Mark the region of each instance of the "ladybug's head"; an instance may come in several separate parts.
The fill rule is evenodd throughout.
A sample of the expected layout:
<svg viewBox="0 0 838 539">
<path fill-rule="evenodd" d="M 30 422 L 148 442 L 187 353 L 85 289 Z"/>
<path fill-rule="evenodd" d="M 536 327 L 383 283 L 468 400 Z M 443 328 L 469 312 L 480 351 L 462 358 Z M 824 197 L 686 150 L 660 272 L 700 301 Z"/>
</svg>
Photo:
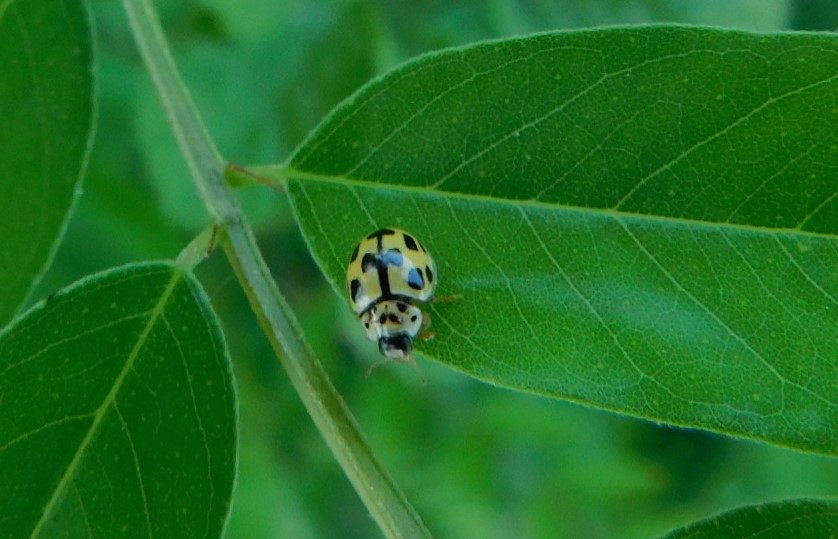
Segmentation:
<svg viewBox="0 0 838 539">
<path fill-rule="evenodd" d="M 405 361 L 409 359 L 413 349 L 412 340 L 410 336 L 403 333 L 390 336 L 383 336 L 378 340 L 380 353 L 389 360 L 400 361 Z"/>
</svg>

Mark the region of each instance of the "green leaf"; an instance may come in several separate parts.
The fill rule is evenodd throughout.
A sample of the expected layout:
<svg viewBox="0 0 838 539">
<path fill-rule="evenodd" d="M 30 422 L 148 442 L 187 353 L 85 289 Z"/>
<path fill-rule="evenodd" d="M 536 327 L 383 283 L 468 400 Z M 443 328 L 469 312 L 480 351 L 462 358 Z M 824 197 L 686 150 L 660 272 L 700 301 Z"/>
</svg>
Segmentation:
<svg viewBox="0 0 838 539">
<path fill-rule="evenodd" d="M 344 294 L 344 272 L 353 246 L 362 236 L 383 225 L 409 229 L 429 246 L 439 265 L 441 284 L 437 295 L 462 294 L 463 301 L 430 306 L 436 339 L 417 345 L 421 353 L 495 384 L 567 399 L 677 425 L 697 427 L 817 452 L 838 455 L 838 272 L 836 171 L 838 167 L 838 41 L 832 35 L 794 34 L 769 36 L 708 29 L 664 26 L 558 33 L 484 44 L 423 57 L 368 85 L 331 115 L 282 168 L 258 172 L 286 179 L 296 214 L 317 261 L 338 292 Z"/>
<path fill-rule="evenodd" d="M 0 537 L 220 537 L 226 521 L 235 468 L 236 403 L 226 345 L 205 294 L 192 276 L 169 264 L 157 263 L 122 267 L 83 280 L 30 310 L 0 334 L 0 493 Z"/>
<path fill-rule="evenodd" d="M 838 535 L 838 503 L 828 501 L 808 500 L 778 502 L 741 508 L 689 526 L 666 535 L 666 539 L 784 539 L 792 537 L 809 538 L 830 538 Z"/>
<path fill-rule="evenodd" d="M 15 313 L 48 265 L 72 210 L 86 163 L 93 130 L 93 56 L 91 31 L 85 2 L 70 0 L 8 0 L 0 4 L 0 65 L 4 66 L 0 87 L 0 190 L 0 303 L 0 326 L 4 325 Z"/>
</svg>

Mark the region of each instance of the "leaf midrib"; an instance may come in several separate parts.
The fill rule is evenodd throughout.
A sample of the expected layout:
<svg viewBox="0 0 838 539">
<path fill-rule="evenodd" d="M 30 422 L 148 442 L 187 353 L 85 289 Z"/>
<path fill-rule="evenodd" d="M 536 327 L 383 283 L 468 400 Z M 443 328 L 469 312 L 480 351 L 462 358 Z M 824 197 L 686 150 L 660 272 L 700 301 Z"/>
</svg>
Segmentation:
<svg viewBox="0 0 838 539">
<path fill-rule="evenodd" d="M 337 184 L 352 190 L 357 187 L 383 189 L 452 199 L 469 200 L 510 205 L 516 207 L 528 207 L 610 217 L 622 223 L 624 219 L 663 224 L 686 225 L 712 229 L 746 231 L 769 234 L 828 239 L 838 239 L 838 234 L 827 233 L 789 228 L 774 228 L 756 225 L 715 221 L 703 221 L 696 219 L 623 211 L 607 208 L 585 207 L 545 202 L 532 199 L 519 199 L 458 192 L 441 191 L 425 186 L 415 186 L 377 181 L 348 178 L 342 176 L 304 172 L 288 167 L 278 167 L 270 166 L 263 169 L 277 170 L 273 174 L 279 174 L 284 182 L 292 179 L 301 180 L 320 181 Z M 253 167 L 258 170 L 263 167 Z"/>
<path fill-rule="evenodd" d="M 158 320 L 162 318 L 166 306 L 176 287 L 184 276 L 183 272 L 175 266 L 172 270 L 172 276 L 160 298 L 151 311 L 147 322 L 129 355 L 122 370 L 116 378 L 110 391 L 106 396 L 100 406 L 93 415 L 93 421 L 61 478 L 53 492 L 29 538 L 39 537 L 43 528 L 52 516 L 64 492 L 81 464 L 88 448 L 93 441 L 100 425 L 106 413 L 115 402 L 118 394 L 128 374 L 133 368 L 137 358 L 149 338 L 151 332 Z M 152 536 L 150 520 L 147 520 L 149 536 Z M 144 512 L 148 515 L 147 505 Z"/>
</svg>

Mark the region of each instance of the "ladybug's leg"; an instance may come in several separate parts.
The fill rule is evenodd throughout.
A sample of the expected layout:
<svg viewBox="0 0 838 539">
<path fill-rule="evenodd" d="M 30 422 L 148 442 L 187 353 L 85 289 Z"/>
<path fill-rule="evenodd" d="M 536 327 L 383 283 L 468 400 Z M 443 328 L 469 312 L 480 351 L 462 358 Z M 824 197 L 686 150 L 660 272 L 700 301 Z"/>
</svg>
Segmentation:
<svg viewBox="0 0 838 539">
<path fill-rule="evenodd" d="M 454 295 L 439 297 L 435 297 L 430 300 L 429 303 L 440 303 L 453 302 L 461 300 L 464 297 L 460 294 L 454 294 Z"/>
<path fill-rule="evenodd" d="M 423 319 L 419 334 L 419 337 L 424 340 L 431 340 L 435 335 L 434 333 L 427 331 L 431 324 L 431 315 L 427 312 L 423 312 Z M 454 302 L 462 299 L 462 295 L 458 294 L 453 295 L 433 298 L 427 303 L 448 302 Z"/>
<path fill-rule="evenodd" d="M 426 341 L 432 339 L 435 335 L 434 333 L 427 331 L 431 324 L 431 315 L 427 312 L 423 312 L 422 322 L 419 333 L 419 336 L 421 339 Z"/>
</svg>

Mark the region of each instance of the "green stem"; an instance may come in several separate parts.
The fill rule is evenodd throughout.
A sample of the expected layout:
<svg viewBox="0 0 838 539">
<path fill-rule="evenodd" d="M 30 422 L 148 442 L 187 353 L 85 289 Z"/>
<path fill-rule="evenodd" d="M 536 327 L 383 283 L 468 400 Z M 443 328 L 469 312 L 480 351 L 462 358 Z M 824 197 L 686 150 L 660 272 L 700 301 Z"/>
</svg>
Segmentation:
<svg viewBox="0 0 838 539">
<path fill-rule="evenodd" d="M 331 383 L 323 368 L 306 343 L 298 323 L 286 301 L 276 286 L 258 249 L 253 234 L 231 189 L 225 182 L 222 173 L 223 163 L 177 70 L 160 26 L 155 9 L 150 0 L 123 0 L 135 39 L 160 96 L 172 127 L 199 191 L 211 215 L 222 228 L 221 242 L 256 314 L 279 359 L 311 416 L 380 528 L 388 537 L 430 537 L 419 516 L 390 476 L 377 460 L 344 402 Z"/>
</svg>

